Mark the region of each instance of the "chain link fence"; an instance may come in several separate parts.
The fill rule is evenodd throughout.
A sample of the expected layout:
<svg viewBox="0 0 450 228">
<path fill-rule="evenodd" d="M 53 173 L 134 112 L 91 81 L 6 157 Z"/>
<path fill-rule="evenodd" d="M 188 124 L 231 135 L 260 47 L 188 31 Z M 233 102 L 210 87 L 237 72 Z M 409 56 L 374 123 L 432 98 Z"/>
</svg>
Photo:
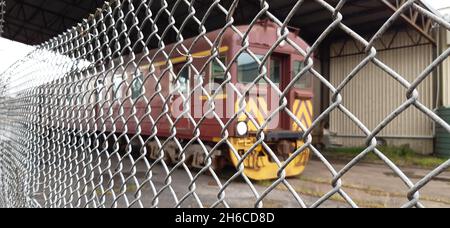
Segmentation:
<svg viewBox="0 0 450 228">
<path fill-rule="evenodd" d="M 235 0 L 225 4 L 218 0 L 203 5 L 194 0 L 159 1 L 149 0 L 113 0 L 73 28 L 42 44 L 3 73 L 0 78 L 0 207 L 238 207 L 244 198 L 252 202 L 245 206 L 270 207 L 270 195 L 282 188 L 283 192 L 276 196 L 288 199 L 289 204 L 281 206 L 320 207 L 337 195 L 349 207 L 359 206 L 343 188 L 342 178 L 368 154 L 375 154 L 389 167 L 408 189 L 403 207 L 422 207 L 420 190 L 450 166 L 449 160 L 415 183 L 379 149 L 377 137 L 383 129 L 407 109 L 416 108 L 450 133 L 450 125 L 421 103 L 417 87 L 450 55 L 450 49 L 446 50 L 411 83 L 378 58 L 374 44 L 406 11 L 415 10 L 445 29 L 450 29 L 450 24 L 422 7 L 415 0 L 404 1 L 369 41 L 344 24 L 341 11 L 348 2 L 343 0 L 334 5 L 322 0 L 314 1 L 329 13 L 330 24 L 310 47 L 288 26 L 305 1 L 292 1 L 287 13 L 282 18 L 271 10 L 271 1 L 259 1 L 260 10 L 246 26 L 236 25 L 235 13 L 241 1 Z M 371 130 L 343 105 L 342 91 L 368 63 L 373 63 L 407 89 L 405 102 Z M 345 114 L 366 136 L 366 149 L 341 169 L 336 169 L 313 143 L 312 132 L 336 109 Z M 323 40 L 338 29 L 344 32 L 356 42 L 365 47 L 365 57 L 339 85 L 334 86 L 315 68 L 314 56 Z M 308 164 L 310 155 L 321 162 L 332 177 L 331 190 L 311 201 L 291 184 L 290 177 L 299 175 Z M 308 83 L 313 78 L 331 93 L 331 105 L 312 120 L 311 97 L 318 91 L 312 91 Z M 287 57 L 295 68 L 292 75 L 278 73 Z M 222 20 L 223 27 L 212 33 L 206 26 L 207 20 Z M 290 55 L 279 55 L 280 50 Z"/>
</svg>

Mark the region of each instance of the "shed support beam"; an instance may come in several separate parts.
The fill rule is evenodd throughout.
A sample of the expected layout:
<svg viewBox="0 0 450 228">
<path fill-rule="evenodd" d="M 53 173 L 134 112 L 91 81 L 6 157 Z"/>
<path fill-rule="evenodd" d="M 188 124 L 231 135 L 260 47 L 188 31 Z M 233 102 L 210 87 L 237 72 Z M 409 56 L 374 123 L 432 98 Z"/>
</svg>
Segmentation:
<svg viewBox="0 0 450 228">
<path fill-rule="evenodd" d="M 433 21 L 429 18 L 422 15 L 411 7 L 411 8 L 407 10 L 408 11 L 402 14 L 401 13 L 401 18 L 407 23 L 415 29 L 422 35 L 435 45 L 437 44 L 434 33 L 433 32 Z M 408 0 L 395 0 L 395 5 L 390 2 L 391 1 L 385 0 L 381 0 L 382 3 L 388 7 L 391 11 L 395 12 L 399 10 L 407 1 Z"/>
</svg>

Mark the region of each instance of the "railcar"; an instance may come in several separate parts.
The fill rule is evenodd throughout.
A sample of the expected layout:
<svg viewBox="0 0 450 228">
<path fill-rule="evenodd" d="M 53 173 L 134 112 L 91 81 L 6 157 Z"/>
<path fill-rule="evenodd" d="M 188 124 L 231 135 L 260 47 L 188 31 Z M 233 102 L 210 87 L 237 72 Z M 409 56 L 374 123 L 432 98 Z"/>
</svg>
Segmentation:
<svg viewBox="0 0 450 228">
<path fill-rule="evenodd" d="M 188 163 L 195 167 L 203 167 L 205 158 L 205 153 L 199 141 L 209 150 L 215 148 L 212 156 L 214 167 L 218 169 L 228 163 L 236 167 L 243 165 L 245 174 L 250 178 L 256 180 L 274 179 L 278 177 L 279 166 L 303 145 L 301 128 L 280 105 L 280 93 L 287 89 L 287 107 L 305 127 L 310 127 L 313 116 L 312 100 L 313 96 L 311 75 L 307 72 L 289 88 L 291 81 L 304 68 L 304 57 L 286 41 L 272 51 L 263 68 L 260 63 L 279 37 L 279 29 L 275 24 L 268 21 L 261 21 L 252 27 L 245 25 L 236 27 L 243 33 L 250 29 L 248 43 L 242 41 L 242 37 L 232 29 L 207 33 L 204 37 L 190 39 L 158 49 L 152 50 L 148 53 L 132 57 L 133 61 L 125 61 L 120 69 L 115 69 L 97 83 L 97 87 L 101 87 L 99 97 L 108 101 L 99 102 L 97 113 L 101 113 L 105 131 L 133 135 L 138 134 L 148 139 L 146 145 L 150 159 L 158 159 L 163 151 L 167 162 L 177 163 L 180 153 L 180 146 L 191 145 L 182 149 Z M 286 176 L 295 176 L 302 173 L 309 159 L 310 151 L 306 148 L 293 159 L 285 169 Z M 308 47 L 307 43 L 301 39 L 295 29 L 291 29 L 288 38 L 305 51 Z M 264 144 L 258 142 L 258 131 L 264 127 Z M 217 57 L 213 58 L 212 45 L 219 44 L 216 50 Z M 238 157 L 246 156 L 243 162 L 239 162 Z M 259 80 L 255 80 L 261 75 L 265 75 Z M 220 42 L 215 40 L 221 36 Z M 162 151 L 160 145 L 165 144 Z M 193 138 L 198 140 L 190 142 Z"/>
</svg>

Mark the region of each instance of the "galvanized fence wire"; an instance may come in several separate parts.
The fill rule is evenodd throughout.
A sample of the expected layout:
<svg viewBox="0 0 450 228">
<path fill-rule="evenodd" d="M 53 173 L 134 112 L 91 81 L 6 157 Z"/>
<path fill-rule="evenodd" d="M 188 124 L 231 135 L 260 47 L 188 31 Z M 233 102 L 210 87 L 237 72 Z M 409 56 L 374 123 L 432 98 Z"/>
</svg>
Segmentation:
<svg viewBox="0 0 450 228">
<path fill-rule="evenodd" d="M 230 196 L 245 193 L 228 192 L 235 183 L 245 184 L 254 207 L 264 207 L 268 195 L 280 187 L 286 189 L 291 199 L 300 207 L 320 207 L 335 195 L 340 195 L 351 208 L 359 206 L 342 188 L 342 178 L 369 153 L 375 153 L 402 181 L 408 189 L 406 207 L 423 207 L 419 191 L 435 177 L 450 167 L 450 161 L 445 162 L 419 181 L 415 183 L 377 147 L 379 133 L 405 110 L 412 108 L 419 110 L 450 133 L 450 125 L 420 102 L 418 87 L 450 54 L 450 49 L 446 50 L 425 69 L 414 81 L 410 82 L 378 58 L 374 42 L 386 33 L 395 21 L 400 20 L 401 14 L 413 9 L 430 18 L 439 26 L 450 30 L 450 24 L 422 7 L 414 0 L 406 1 L 368 41 L 343 23 L 341 11 L 348 1 L 342 0 L 334 6 L 323 0 L 314 1 L 329 12 L 332 21 L 315 42 L 306 50 L 289 37 L 289 24 L 294 16 L 302 7 L 305 1 L 294 1 L 283 21 L 272 12 L 270 1 L 260 0 L 260 11 L 249 23 L 248 31 L 240 31 L 235 22 L 235 13 L 241 1 L 235 0 L 225 6 L 220 0 L 211 1 L 206 5 L 200 5 L 194 0 L 159 1 L 147 0 L 116 0 L 108 3 L 70 30 L 44 43 L 1 75 L 0 106 L 0 206 L 9 207 L 235 207 Z M 368 63 L 373 63 L 407 89 L 406 100 L 373 129 L 367 128 L 362 121 L 344 106 L 341 92 Z M 367 148 L 339 171 L 312 144 L 312 131 L 336 109 L 345 114 L 366 136 Z M 365 47 L 365 57 L 339 85 L 334 86 L 314 68 L 313 54 L 327 37 L 338 29 Z M 308 150 L 320 160 L 333 178 L 331 190 L 312 203 L 307 203 L 287 178 L 286 167 Z M 288 105 L 288 90 L 309 72 L 331 93 L 331 105 L 315 119 L 309 127 L 305 125 Z M 267 133 L 264 129 L 279 112 L 285 112 L 299 127 L 304 144 L 282 161 L 266 142 Z M 279 45 L 289 45 L 300 55 L 305 57 L 304 67 L 283 91 L 270 78 L 266 63 Z M 236 112 L 226 122 L 218 115 L 216 100 L 221 94 L 205 87 L 204 76 L 211 62 L 217 62 L 226 78 L 218 87 L 230 90 L 237 96 L 238 104 Z M 247 110 L 246 94 L 264 79 L 280 99 L 280 104 L 263 122 L 257 121 L 255 115 Z M 244 162 L 259 145 L 278 166 L 276 178 L 263 188 L 246 176 Z M 177 53 L 187 57 L 182 67 L 190 69 L 195 80 L 194 90 L 200 90 L 206 98 L 207 110 L 201 118 L 194 118 L 188 104 L 195 92 L 183 93 L 181 73 L 176 73 L 172 57 Z M 261 59 L 250 47 L 251 30 L 262 19 L 271 20 L 278 28 L 278 38 Z M 242 53 L 246 53 L 257 62 L 259 73 L 249 88 L 242 90 L 231 82 L 233 64 Z M 229 128 L 241 115 L 245 115 L 257 129 L 255 142 L 243 153 L 239 153 L 232 141 Z M 235 172 L 229 177 L 224 178 L 213 167 L 214 152 L 225 145 L 238 160 Z M 226 63 L 220 57 L 220 45 L 228 29 L 238 36 L 241 43 L 235 57 Z M 201 127 L 209 115 L 221 128 L 221 138 L 213 145 L 206 141 Z M 202 68 L 193 64 L 197 57 L 193 53 L 193 46 L 201 40 L 205 41 L 210 51 Z M 190 168 L 188 149 L 195 145 L 201 151 L 203 166 L 199 169 Z M 205 21 L 223 19 L 223 25 L 214 40 L 209 37 Z M 187 140 L 177 136 L 181 121 L 192 126 L 192 136 Z M 182 99 L 182 115 L 172 117 L 170 104 L 176 96 Z M 142 84 L 138 96 L 133 96 L 133 86 L 139 82 L 154 81 L 154 90 L 150 94 Z M 200 180 L 206 176 L 211 179 L 208 190 L 214 197 L 205 198 Z M 169 164 L 166 151 L 169 146 L 180 152 L 175 163 Z M 196 26 L 195 40 L 189 45 L 182 33 Z M 172 89 L 165 88 L 163 76 L 166 72 L 173 82 Z M 156 100 L 161 101 L 160 113 L 152 114 L 152 103 Z M 163 137 L 159 134 L 162 123 L 169 127 L 170 134 Z M 153 145 L 157 152 L 157 159 L 148 159 L 150 152 L 148 145 Z M 151 122 L 151 135 L 143 135 L 144 122 Z M 157 73 L 157 59 L 163 56 L 163 73 Z M 149 71 L 142 76 L 137 73 L 142 65 L 149 65 Z M 140 114 L 138 104 L 144 104 L 145 112 Z M 205 11 L 201 16 L 197 11 L 200 6 Z M 180 11 L 184 11 L 184 17 L 174 16 Z M 132 147 L 137 141 L 140 148 Z M 124 88 L 120 95 L 118 88 Z"/>
</svg>

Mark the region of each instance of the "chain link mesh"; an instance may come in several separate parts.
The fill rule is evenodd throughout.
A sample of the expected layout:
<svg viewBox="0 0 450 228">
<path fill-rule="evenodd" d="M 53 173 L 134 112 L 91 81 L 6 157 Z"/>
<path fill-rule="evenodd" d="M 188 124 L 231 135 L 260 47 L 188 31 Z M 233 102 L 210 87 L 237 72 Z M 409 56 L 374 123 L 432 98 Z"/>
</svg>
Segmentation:
<svg viewBox="0 0 450 228">
<path fill-rule="evenodd" d="M 310 47 L 303 46 L 292 36 L 288 27 L 294 15 L 302 8 L 304 1 L 292 1 L 285 17 L 279 19 L 271 9 L 270 1 L 259 0 L 260 11 L 244 30 L 235 23 L 235 13 L 241 1 L 235 0 L 225 6 L 220 0 L 211 1 L 205 6 L 194 0 L 159 1 L 151 0 L 115 0 L 108 3 L 77 26 L 39 46 L 0 76 L 0 206 L 5 207 L 240 207 L 242 198 L 251 199 L 251 206 L 259 207 L 270 206 L 270 195 L 281 187 L 286 190 L 284 195 L 292 204 L 283 206 L 320 207 L 337 194 L 351 207 L 359 206 L 344 189 L 341 179 L 370 152 L 380 158 L 408 188 L 404 207 L 423 207 L 419 190 L 450 166 L 450 160 L 444 163 L 417 182 L 413 181 L 378 148 L 377 135 L 406 109 L 416 108 L 450 133 L 450 125 L 421 103 L 417 87 L 450 55 L 450 49 L 446 50 L 411 83 L 378 58 L 374 42 L 386 33 L 402 14 L 412 9 L 421 13 L 446 29 L 450 29 L 450 24 L 422 7 L 413 0 L 406 1 L 377 31 L 369 41 L 344 24 L 341 12 L 347 1 L 342 0 L 333 7 L 327 1 L 315 0 L 318 5 L 330 13 L 330 24 Z M 361 120 L 345 107 L 341 92 L 369 62 L 388 74 L 406 89 L 406 100 L 373 129 L 367 128 Z M 312 143 L 312 131 L 336 109 L 345 114 L 365 134 L 366 149 L 341 169 L 336 169 Z M 339 85 L 333 86 L 322 74 L 315 70 L 314 54 L 323 40 L 339 28 L 356 42 L 365 47 L 365 57 Z M 309 152 L 320 161 L 329 172 L 332 178 L 330 191 L 311 202 L 305 201 L 305 196 L 296 190 L 288 176 L 288 167 L 296 159 Z M 310 74 L 331 92 L 331 105 L 310 124 L 306 124 L 297 116 L 293 107 L 289 105 L 289 92 L 306 74 Z M 271 132 L 265 130 L 273 119 L 281 113 L 288 117 L 298 128 L 303 143 L 283 160 L 267 140 Z M 284 89 L 271 77 L 267 63 L 276 49 L 286 45 L 304 59 L 304 67 Z M 270 160 L 276 165 L 275 176 L 264 188 L 248 177 L 246 161 L 257 148 L 263 148 Z M 261 121 L 257 121 L 257 115 L 247 109 L 249 100 L 245 98 L 263 79 L 278 100 L 276 108 Z M 259 56 L 251 45 L 252 31 L 264 19 L 271 22 L 276 28 L 277 37 L 265 51 L 263 56 Z M 244 53 L 256 62 L 257 73 L 247 88 L 240 88 L 234 80 L 235 63 Z M 239 150 L 234 137 L 235 122 L 243 115 L 256 128 L 254 141 L 243 151 Z M 225 147 L 237 161 L 231 175 L 225 176 L 216 168 L 215 157 Z M 225 89 L 236 97 L 232 115 L 225 118 L 219 115 L 218 97 L 223 96 L 218 90 Z M 223 78 L 215 91 L 206 86 L 209 66 L 215 62 Z M 237 39 L 232 59 L 225 61 L 221 56 L 224 41 L 230 33 Z M 205 102 L 205 111 L 198 117 L 189 102 L 197 98 L 197 90 Z M 207 20 L 223 20 L 223 27 L 211 37 L 206 26 Z M 183 69 L 190 70 L 192 92 L 187 92 Z M 179 100 L 182 114 L 174 115 L 172 103 Z M 221 136 L 217 139 L 207 138 L 214 126 Z M 196 44 L 201 42 L 205 51 L 196 54 Z M 188 125 L 190 137 L 180 136 Z M 188 39 L 183 36 L 188 29 L 194 39 Z M 195 159 L 201 160 L 194 167 L 190 166 Z M 213 126 L 208 124 L 207 120 L 215 122 Z M 176 159 L 170 159 L 174 150 Z M 203 14 L 197 13 L 201 6 Z"/>
</svg>

